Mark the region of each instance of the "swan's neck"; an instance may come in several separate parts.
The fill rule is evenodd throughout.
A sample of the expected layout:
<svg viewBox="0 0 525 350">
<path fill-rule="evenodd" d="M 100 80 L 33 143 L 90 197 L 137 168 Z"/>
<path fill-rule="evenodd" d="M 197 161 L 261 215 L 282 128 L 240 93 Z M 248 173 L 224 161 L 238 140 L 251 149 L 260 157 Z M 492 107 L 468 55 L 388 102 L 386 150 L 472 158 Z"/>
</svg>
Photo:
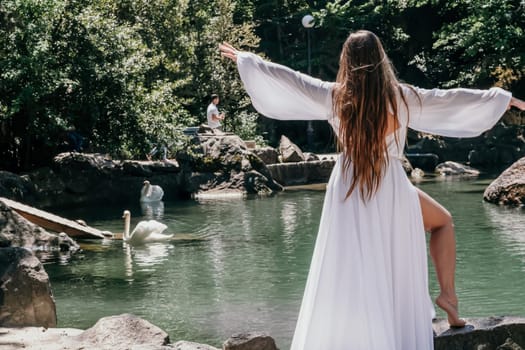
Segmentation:
<svg viewBox="0 0 525 350">
<path fill-rule="evenodd" d="M 145 184 L 142 189 L 141 191 L 141 195 L 144 197 L 145 196 L 150 196 L 151 189 L 151 185 L 149 184 Z"/>
<path fill-rule="evenodd" d="M 141 189 L 140 194 L 143 198 L 144 197 L 148 195 L 149 188 L 149 185 L 145 184 L 146 185 L 142 186 L 142 191 Z"/>
<path fill-rule="evenodd" d="M 126 240 L 129 238 L 130 230 L 130 215 L 126 215 L 125 217 L 124 228 L 123 239 Z"/>
</svg>

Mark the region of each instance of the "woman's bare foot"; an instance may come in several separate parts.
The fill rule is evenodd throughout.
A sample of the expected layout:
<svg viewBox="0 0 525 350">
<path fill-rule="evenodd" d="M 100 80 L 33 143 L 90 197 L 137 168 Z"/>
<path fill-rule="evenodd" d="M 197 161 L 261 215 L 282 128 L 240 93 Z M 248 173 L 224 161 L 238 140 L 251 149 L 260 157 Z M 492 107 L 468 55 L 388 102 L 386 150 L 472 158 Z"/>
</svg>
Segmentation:
<svg viewBox="0 0 525 350">
<path fill-rule="evenodd" d="M 459 317 L 457 304 L 458 304 L 456 297 L 450 298 L 445 297 L 444 295 L 440 294 L 436 299 L 436 304 L 447 313 L 449 325 L 452 327 L 458 327 L 458 328 L 466 326 L 466 321 L 460 318 Z"/>
</svg>

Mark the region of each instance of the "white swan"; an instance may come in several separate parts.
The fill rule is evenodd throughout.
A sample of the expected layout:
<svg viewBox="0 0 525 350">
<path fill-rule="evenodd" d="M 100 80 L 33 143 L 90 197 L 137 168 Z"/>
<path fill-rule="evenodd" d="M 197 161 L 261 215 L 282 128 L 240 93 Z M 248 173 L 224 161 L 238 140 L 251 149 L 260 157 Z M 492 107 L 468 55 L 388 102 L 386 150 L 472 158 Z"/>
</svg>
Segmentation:
<svg viewBox="0 0 525 350">
<path fill-rule="evenodd" d="M 159 242 L 168 241 L 172 239 L 174 235 L 172 234 L 169 235 L 161 233 L 168 227 L 164 224 L 154 220 L 144 221 L 140 221 L 133 230 L 130 235 L 130 222 L 131 214 L 129 210 L 125 210 L 123 214 L 124 222 L 124 227 L 123 240 L 127 243 L 133 245 L 137 245 L 154 242 Z"/>
<path fill-rule="evenodd" d="M 151 185 L 149 181 L 145 179 L 144 184 L 144 185 L 141 190 L 140 202 L 151 202 L 158 201 L 162 200 L 164 193 L 163 189 L 160 186 L 156 185 Z"/>
</svg>

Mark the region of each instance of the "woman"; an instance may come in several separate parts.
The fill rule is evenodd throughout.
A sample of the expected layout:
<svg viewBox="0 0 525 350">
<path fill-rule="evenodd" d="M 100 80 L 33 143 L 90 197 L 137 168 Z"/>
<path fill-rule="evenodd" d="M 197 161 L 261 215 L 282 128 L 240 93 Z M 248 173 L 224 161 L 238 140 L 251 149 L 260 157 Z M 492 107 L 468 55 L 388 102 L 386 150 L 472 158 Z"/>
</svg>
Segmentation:
<svg viewBox="0 0 525 350">
<path fill-rule="evenodd" d="M 443 236 L 430 249 L 443 290 L 436 302 L 449 314 L 449 322 L 462 324 L 457 315 L 453 280 L 454 266 L 450 252 L 454 245 L 452 225 L 446 225 L 448 213 L 430 198 L 417 191 L 407 178 L 401 164 L 407 128 L 448 136 L 462 137 L 475 136 L 492 126 L 510 106 L 525 108 L 525 103 L 511 97 L 510 93 L 498 88 L 485 91 L 461 89 L 445 90 L 427 90 L 415 88 L 399 83 L 378 38 L 369 31 L 359 31 L 350 35 L 343 46 L 336 83 L 327 83 L 263 60 L 256 55 L 238 51 L 226 43 L 220 46 L 221 54 L 237 62 L 240 75 L 256 109 L 270 118 L 294 120 L 315 119 L 328 120 L 336 133 L 341 154 L 335 166 L 328 184 L 319 231 L 292 345 L 292 350 L 315 349 L 424 350 L 433 348 L 432 318 L 433 310 L 428 291 L 425 228 L 445 230 Z M 430 216 L 437 207 L 443 217 L 436 224 Z"/>
</svg>

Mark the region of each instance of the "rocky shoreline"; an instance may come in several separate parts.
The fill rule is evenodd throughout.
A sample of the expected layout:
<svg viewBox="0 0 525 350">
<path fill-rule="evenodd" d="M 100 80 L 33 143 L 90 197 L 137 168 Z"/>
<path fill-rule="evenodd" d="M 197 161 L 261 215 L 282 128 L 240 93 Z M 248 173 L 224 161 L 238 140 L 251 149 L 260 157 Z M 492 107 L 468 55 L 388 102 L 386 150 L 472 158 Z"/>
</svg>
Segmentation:
<svg viewBox="0 0 525 350">
<path fill-rule="evenodd" d="M 142 350 L 262 350 L 277 350 L 278 348 L 273 338 L 265 332 L 250 332 L 234 334 L 220 345 L 215 346 L 182 340 L 172 342 L 166 332 L 153 324 L 139 317 L 129 314 L 123 314 L 101 318 L 94 326 L 86 330 L 67 328 L 52 328 L 36 327 L 0 328 L 0 348 L 7 350 L 34 349 L 43 350 L 98 350 L 102 349 L 121 350 L 133 349 Z M 450 329 L 446 320 L 442 319 L 433 320 L 434 338 L 434 350 L 525 350 L 525 318 L 511 317 L 468 318 L 466 327 L 459 329 Z"/>
<path fill-rule="evenodd" d="M 101 202 L 127 204 L 137 201 L 144 179 L 164 188 L 165 200 L 216 197 L 244 197 L 248 195 L 269 195 L 282 191 L 283 187 L 327 182 L 336 159 L 336 155 L 318 155 L 305 152 L 283 135 L 279 147 L 248 148 L 245 142 L 234 134 L 204 133 L 196 135 L 188 146 L 176 154 L 176 158 L 166 161 L 115 160 L 104 154 L 62 153 L 56 156 L 50 166 L 21 175 L 0 170 L 0 196 L 40 207 L 95 205 Z M 478 149 L 495 144 L 494 138 L 501 134 L 519 133 L 516 128 L 499 125 L 494 129 L 477 138 L 478 142 L 454 141 L 463 146 L 457 149 L 441 139 L 428 136 L 420 136 L 417 142 L 410 147 L 403 163 L 406 173 L 419 179 L 427 173 L 446 176 L 476 177 L 481 172 L 460 162 L 442 160 L 458 158 L 471 160 L 469 164 L 490 165 L 494 163 L 473 162 L 464 152 L 470 148 L 469 155 Z M 522 205 L 525 193 L 523 181 L 511 181 L 497 187 L 497 193 L 512 192 L 513 199 L 506 198 L 504 194 L 485 194 L 485 200 L 495 203 Z M 508 146 L 495 147 L 500 166 L 525 152 L 524 137 L 510 138 L 511 156 L 500 155 Z M 513 171 L 513 178 L 519 178 L 523 172 Z M 508 190 L 509 186 L 519 190 Z"/>
</svg>

